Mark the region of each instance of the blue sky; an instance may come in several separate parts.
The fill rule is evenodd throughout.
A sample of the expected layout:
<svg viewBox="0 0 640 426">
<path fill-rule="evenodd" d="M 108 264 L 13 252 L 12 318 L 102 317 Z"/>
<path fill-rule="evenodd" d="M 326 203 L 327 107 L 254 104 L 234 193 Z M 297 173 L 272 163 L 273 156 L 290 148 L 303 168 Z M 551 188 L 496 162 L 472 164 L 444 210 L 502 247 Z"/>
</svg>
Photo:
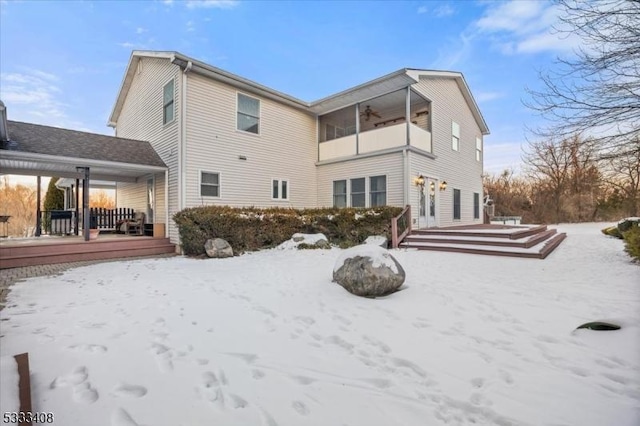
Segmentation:
<svg viewBox="0 0 640 426">
<path fill-rule="evenodd" d="M 132 49 L 175 50 L 306 101 L 316 100 L 404 67 L 462 71 L 491 130 L 491 134 L 485 138 L 485 171 L 497 173 L 508 167 L 519 169 L 521 146 L 526 143 L 526 126 L 534 127 L 539 119 L 521 103 L 528 98 L 524 87 L 539 88 L 538 70 L 550 68 L 557 56 L 569 55 L 576 46 L 576 40 L 559 37 L 550 30 L 559 12 L 550 2 L 524 0 L 505 2 L 476 1 L 310 2 L 271 2 L 222 0 L 184 1 L 14 1 L 0 0 L 0 97 L 7 106 L 10 119 L 107 134 L 114 134 L 106 125 Z"/>
</svg>

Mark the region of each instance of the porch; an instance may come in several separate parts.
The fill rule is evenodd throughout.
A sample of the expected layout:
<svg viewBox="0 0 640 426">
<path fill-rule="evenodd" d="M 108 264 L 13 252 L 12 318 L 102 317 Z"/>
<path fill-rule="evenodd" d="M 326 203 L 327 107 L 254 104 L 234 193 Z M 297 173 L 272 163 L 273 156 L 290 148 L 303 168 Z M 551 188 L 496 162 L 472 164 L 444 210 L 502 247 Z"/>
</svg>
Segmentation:
<svg viewBox="0 0 640 426">
<path fill-rule="evenodd" d="M 27 238 L 10 238 L 0 240 L 0 269 L 6 269 L 27 266 L 110 259 L 145 256 L 168 254 L 175 253 L 175 245 L 171 243 L 168 238 L 157 238 L 142 236 L 131 236 L 120 234 L 98 234 L 97 240 L 84 241 L 83 236 L 46 236 Z"/>
<path fill-rule="evenodd" d="M 432 153 L 431 120 L 431 103 L 409 87 L 400 89 L 319 116 L 319 136 L 318 161 L 323 161 L 360 155 L 409 145 L 427 153 Z"/>
</svg>

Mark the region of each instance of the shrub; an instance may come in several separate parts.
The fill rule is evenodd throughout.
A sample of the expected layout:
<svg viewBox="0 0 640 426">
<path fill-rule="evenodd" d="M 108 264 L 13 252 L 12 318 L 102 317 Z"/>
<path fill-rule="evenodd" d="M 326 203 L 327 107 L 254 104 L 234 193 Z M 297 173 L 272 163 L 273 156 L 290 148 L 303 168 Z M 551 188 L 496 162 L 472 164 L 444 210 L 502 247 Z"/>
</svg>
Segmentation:
<svg viewBox="0 0 640 426">
<path fill-rule="evenodd" d="M 638 260 L 640 260 L 640 226 L 636 225 L 624 233 L 623 233 L 625 245 L 625 249 L 628 254 Z"/>
<path fill-rule="evenodd" d="M 603 228 L 601 232 L 606 235 L 621 239 L 623 239 L 622 233 L 619 230 L 617 226 L 610 226 L 612 227 Z"/>
<path fill-rule="evenodd" d="M 640 218 L 629 218 L 622 220 L 618 223 L 617 227 L 620 232 L 622 233 L 626 232 L 631 229 L 635 224 L 636 228 L 640 223 Z"/>
<path fill-rule="evenodd" d="M 295 233 L 323 233 L 331 243 L 343 247 L 348 247 L 362 243 L 369 235 L 384 235 L 391 240 L 390 229 L 391 219 L 399 214 L 403 209 L 396 207 L 355 208 L 289 209 L 277 208 L 261 209 L 252 207 L 246 208 L 235 208 L 224 206 L 206 206 L 186 209 L 175 214 L 173 218 L 178 227 L 184 253 L 193 256 L 204 255 L 204 243 L 211 238 L 224 238 L 233 248 L 235 253 L 258 250 L 264 248 L 274 247 L 289 239 Z"/>
</svg>

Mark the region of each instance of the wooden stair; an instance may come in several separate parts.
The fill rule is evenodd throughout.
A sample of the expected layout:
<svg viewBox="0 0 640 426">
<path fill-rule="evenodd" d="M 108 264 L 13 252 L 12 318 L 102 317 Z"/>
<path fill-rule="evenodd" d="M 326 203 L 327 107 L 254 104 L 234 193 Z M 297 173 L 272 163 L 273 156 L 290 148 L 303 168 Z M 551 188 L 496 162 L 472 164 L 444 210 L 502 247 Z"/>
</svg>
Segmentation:
<svg viewBox="0 0 640 426">
<path fill-rule="evenodd" d="M 454 252 L 502 256 L 544 259 L 566 238 L 566 233 L 559 233 L 554 229 L 547 229 L 547 225 L 523 226 L 497 226 L 486 225 L 482 226 L 456 227 L 414 230 L 399 245 L 403 248 L 412 248 L 423 250 Z"/>
<path fill-rule="evenodd" d="M 175 245 L 171 243 L 168 238 L 134 237 L 112 238 L 99 239 L 86 242 L 77 238 L 69 241 L 59 242 L 40 242 L 33 244 L 0 245 L 0 269 L 4 269 L 27 266 L 83 261 L 145 256 L 175 253 Z"/>
</svg>

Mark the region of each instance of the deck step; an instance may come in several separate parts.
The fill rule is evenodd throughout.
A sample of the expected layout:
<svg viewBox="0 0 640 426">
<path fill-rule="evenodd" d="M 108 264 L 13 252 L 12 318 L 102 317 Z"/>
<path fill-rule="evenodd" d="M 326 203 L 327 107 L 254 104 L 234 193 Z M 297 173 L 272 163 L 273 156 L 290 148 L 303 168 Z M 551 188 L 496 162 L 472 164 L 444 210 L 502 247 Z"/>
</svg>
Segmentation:
<svg viewBox="0 0 640 426">
<path fill-rule="evenodd" d="M 135 238 L 110 239 L 90 241 L 75 241 L 71 242 L 30 244 L 0 247 L 0 269 L 4 269 L 27 266 L 108 259 L 158 255 L 175 253 L 175 246 L 166 238 L 154 238 Z"/>
<path fill-rule="evenodd" d="M 554 229 L 547 229 L 546 225 L 513 227 L 501 229 L 493 229 L 488 227 L 473 229 L 462 227 L 458 230 L 453 228 L 414 231 L 404 239 L 400 246 L 402 248 L 412 248 L 420 250 L 453 252 L 515 257 L 544 259 L 566 238 L 566 234 L 558 232 Z"/>
</svg>

